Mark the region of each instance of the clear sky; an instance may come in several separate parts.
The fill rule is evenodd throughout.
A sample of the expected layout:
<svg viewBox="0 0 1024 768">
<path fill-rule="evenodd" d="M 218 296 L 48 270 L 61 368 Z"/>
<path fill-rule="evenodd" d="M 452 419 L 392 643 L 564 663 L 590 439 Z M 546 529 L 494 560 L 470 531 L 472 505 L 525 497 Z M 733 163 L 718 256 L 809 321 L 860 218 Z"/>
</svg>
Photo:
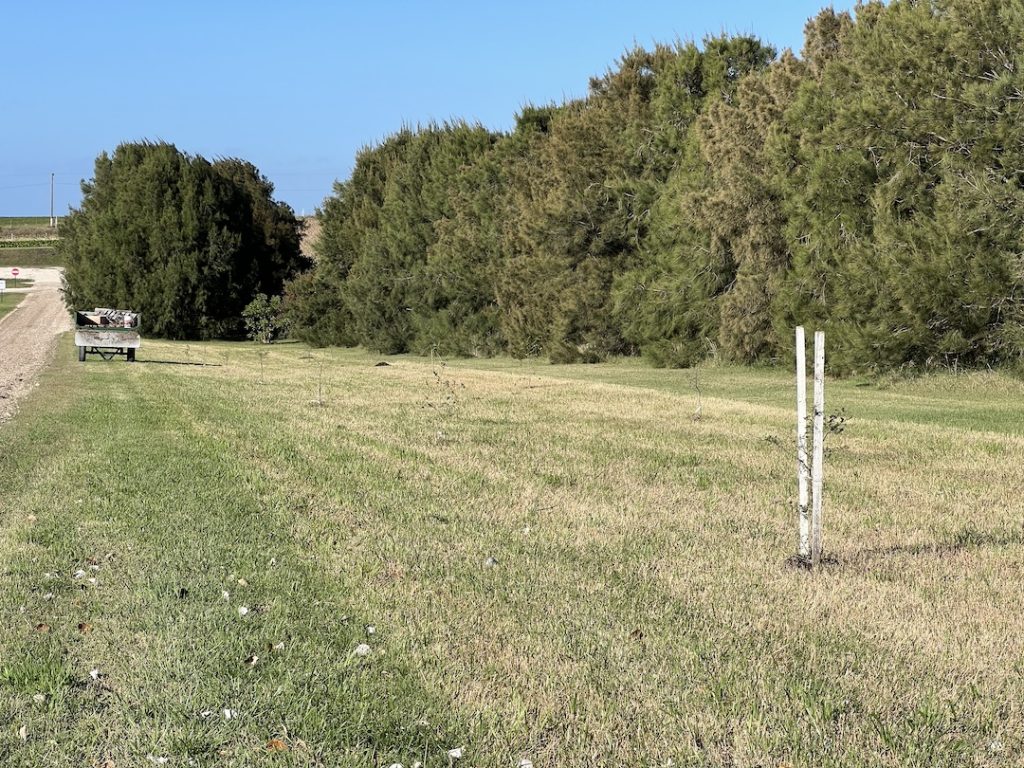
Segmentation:
<svg viewBox="0 0 1024 768">
<path fill-rule="evenodd" d="M 262 0 L 68 1 L 5 0 L 0 18 L 0 67 L 5 83 L 0 110 L 0 215 L 48 215 L 50 172 L 56 173 L 56 208 L 59 215 L 80 201 L 80 179 L 91 177 L 94 157 L 126 140 L 169 140 L 185 151 L 210 157 L 237 156 L 253 162 L 275 183 L 277 196 L 308 215 L 331 192 L 333 180 L 347 178 L 357 150 L 406 124 L 461 117 L 501 130 L 511 127 L 515 113 L 525 103 L 541 104 L 584 95 L 589 76 L 603 73 L 632 45 L 695 39 L 718 33 L 754 33 L 778 48 L 801 48 L 803 23 L 826 3 L 818 0 L 700 2 L 659 0 L 632 3 L 601 0 L 493 1 L 266 2 Z M 836 9 L 852 8 L 854 0 L 840 0 Z"/>
</svg>

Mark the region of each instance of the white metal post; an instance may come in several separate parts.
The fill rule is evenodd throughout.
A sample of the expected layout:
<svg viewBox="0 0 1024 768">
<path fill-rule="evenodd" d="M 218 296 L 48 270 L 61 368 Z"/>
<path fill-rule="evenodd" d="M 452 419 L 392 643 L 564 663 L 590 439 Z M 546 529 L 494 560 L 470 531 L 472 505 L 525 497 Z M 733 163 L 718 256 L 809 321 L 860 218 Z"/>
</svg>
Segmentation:
<svg viewBox="0 0 1024 768">
<path fill-rule="evenodd" d="M 798 326 L 795 333 L 797 418 L 796 431 L 798 494 L 798 524 L 799 536 L 798 553 L 799 557 L 806 560 L 810 558 L 810 533 L 811 523 L 809 513 L 809 481 L 810 469 L 807 450 L 807 418 L 805 332 L 803 326 Z"/>
<path fill-rule="evenodd" d="M 824 367 L 825 361 L 824 332 L 818 331 L 814 337 L 814 386 L 812 468 L 812 528 L 811 557 L 812 567 L 817 568 L 820 562 L 822 547 L 822 512 L 824 413 Z"/>
</svg>

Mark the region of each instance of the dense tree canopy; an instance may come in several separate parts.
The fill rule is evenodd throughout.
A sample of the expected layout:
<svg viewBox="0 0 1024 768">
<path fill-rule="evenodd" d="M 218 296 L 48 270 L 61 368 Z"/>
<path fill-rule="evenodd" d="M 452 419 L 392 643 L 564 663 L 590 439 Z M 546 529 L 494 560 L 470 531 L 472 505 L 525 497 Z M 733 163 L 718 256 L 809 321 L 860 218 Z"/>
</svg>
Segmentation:
<svg viewBox="0 0 1024 768">
<path fill-rule="evenodd" d="M 60 247 L 65 263 L 66 300 L 71 308 L 113 306 L 140 311 L 147 334 L 171 338 L 236 338 L 244 333 L 242 310 L 258 294 L 281 294 L 285 282 L 309 265 L 299 251 L 301 224 L 287 205 L 272 200 L 273 186 L 249 163 L 231 158 L 212 162 L 182 153 L 170 143 L 122 143 L 111 156 L 105 153 L 96 159 L 94 179 L 83 185 L 83 204 L 62 221 Z"/>
<path fill-rule="evenodd" d="M 1019 4 L 987 0 L 892 0 L 858 5 L 855 15 L 825 10 L 807 23 L 803 51 L 777 53 L 753 37 L 730 37 L 629 51 L 605 75 L 592 79 L 587 97 L 559 105 L 523 108 L 511 133 L 497 134 L 462 123 L 403 130 L 359 155 L 351 179 L 338 185 L 320 213 L 324 230 L 317 269 L 289 285 L 287 306 L 298 333 L 316 343 L 361 344 L 384 351 L 535 355 L 576 362 L 639 352 L 660 365 L 688 365 L 710 356 L 748 363 L 789 356 L 793 325 L 803 322 L 829 331 L 832 365 L 839 371 L 878 371 L 900 366 L 1014 364 L 1024 356 L 1024 119 L 1024 12 Z"/>
</svg>

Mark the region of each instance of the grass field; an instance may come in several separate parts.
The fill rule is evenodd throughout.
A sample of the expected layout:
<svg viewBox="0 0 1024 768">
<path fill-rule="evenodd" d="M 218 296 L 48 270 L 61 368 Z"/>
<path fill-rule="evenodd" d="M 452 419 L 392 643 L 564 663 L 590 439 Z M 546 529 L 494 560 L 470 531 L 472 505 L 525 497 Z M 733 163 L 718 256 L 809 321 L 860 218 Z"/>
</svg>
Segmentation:
<svg viewBox="0 0 1024 768">
<path fill-rule="evenodd" d="M 39 240 L 46 240 L 53 239 L 56 235 L 56 231 L 50 227 L 50 220 L 48 216 L 41 217 L 0 217 L 0 247 L 8 246 L 10 240 L 23 240 L 32 241 L 33 246 Z"/>
<path fill-rule="evenodd" d="M 22 238 L 10 240 L 0 240 L 0 249 L 24 249 L 51 248 L 56 238 L 23 239 Z"/>
<path fill-rule="evenodd" d="M 37 216 L 33 217 L 0 217 L 0 228 L 34 227 L 33 228 L 49 226 L 50 218 L 47 216 Z"/>
<path fill-rule="evenodd" d="M 5 292 L 0 300 L 0 319 L 1 319 L 18 305 L 23 299 L 25 294 Z"/>
<path fill-rule="evenodd" d="M 0 248 L 0 268 L 5 270 L 11 267 L 23 268 L 61 266 L 61 261 L 54 248 L 50 247 L 35 247 L 31 248 Z"/>
<path fill-rule="evenodd" d="M 360 352 L 145 342 L 136 364 L 75 361 L 68 341 L 56 366 L 0 436 L 0 764 L 7 766 L 171 765 L 450 766 L 449 749 L 462 748 L 461 766 L 635 766 L 1013 766 L 1024 762 L 1024 619 L 1021 604 L 1024 540 L 1020 510 L 1024 440 L 1021 382 L 995 374 L 943 376 L 881 386 L 829 381 L 827 410 L 848 416 L 845 431 L 827 438 L 825 532 L 830 565 L 813 575 L 786 563 L 795 546 L 792 386 L 786 371 L 702 369 L 703 419 L 694 422 L 693 372 L 652 370 L 633 363 L 567 367 L 509 361 L 438 363 L 416 358 L 380 359 Z"/>
</svg>

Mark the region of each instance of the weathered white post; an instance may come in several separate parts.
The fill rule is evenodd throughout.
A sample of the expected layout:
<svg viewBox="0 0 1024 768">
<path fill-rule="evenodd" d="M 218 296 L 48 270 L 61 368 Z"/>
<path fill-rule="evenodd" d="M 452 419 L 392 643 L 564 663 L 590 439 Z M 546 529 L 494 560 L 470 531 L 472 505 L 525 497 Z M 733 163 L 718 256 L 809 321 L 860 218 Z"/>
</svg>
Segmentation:
<svg viewBox="0 0 1024 768">
<path fill-rule="evenodd" d="M 814 394 L 813 417 L 812 476 L 811 564 L 813 568 L 817 568 L 820 562 L 822 546 L 822 497 L 823 475 L 824 406 L 824 365 L 825 361 L 824 332 L 817 331 L 814 338 Z"/>
<path fill-rule="evenodd" d="M 810 533 L 811 523 L 809 513 L 809 481 L 810 469 L 807 450 L 807 423 L 805 334 L 803 326 L 797 326 L 796 331 L 796 356 L 797 436 L 798 517 L 799 534 L 798 557 L 805 561 L 810 559 Z"/>
</svg>

